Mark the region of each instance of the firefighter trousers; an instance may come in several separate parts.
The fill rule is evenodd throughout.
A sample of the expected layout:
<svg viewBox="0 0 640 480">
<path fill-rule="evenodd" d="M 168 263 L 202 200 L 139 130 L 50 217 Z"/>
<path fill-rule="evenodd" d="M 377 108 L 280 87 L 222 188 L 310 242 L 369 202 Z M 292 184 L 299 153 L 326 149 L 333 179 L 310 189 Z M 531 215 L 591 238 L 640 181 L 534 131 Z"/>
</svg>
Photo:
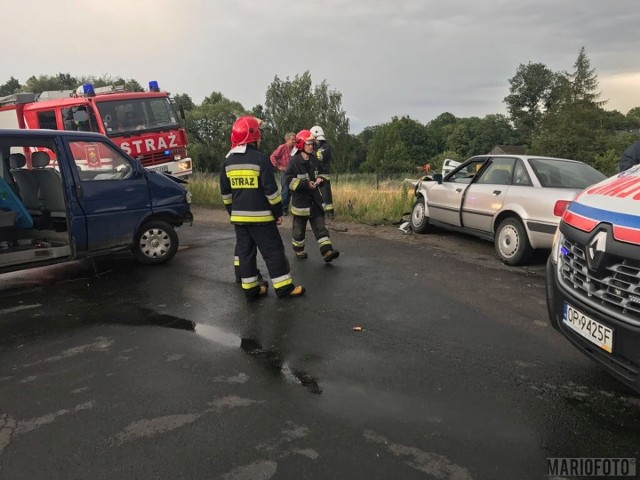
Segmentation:
<svg viewBox="0 0 640 480">
<path fill-rule="evenodd" d="M 238 255 L 237 244 L 234 253 L 234 271 L 235 279 L 236 283 L 240 284 L 241 282 L 240 270 L 239 265 L 240 267 L 240 261 Z M 258 277 L 259 281 L 263 282 L 263 278 L 261 273 L 259 269 L 258 270 Z"/>
<path fill-rule="evenodd" d="M 332 194 L 331 183 L 329 179 L 321 175 L 319 176 L 323 178 L 323 182 L 319 186 L 320 194 L 321 194 L 325 211 L 330 218 L 332 218 L 334 211 L 334 207 L 332 198 Z"/>
<path fill-rule="evenodd" d="M 293 216 L 292 241 L 293 248 L 297 255 L 304 251 L 305 247 L 306 226 L 308 221 L 320 248 L 320 252 L 323 256 L 327 251 L 332 250 L 332 245 L 328 230 L 326 226 L 324 213 L 321 210 L 314 202 L 311 207 L 311 214 L 309 217 L 303 216 Z"/>
<path fill-rule="evenodd" d="M 280 233 L 275 222 L 251 225 L 235 225 L 236 237 L 236 253 L 239 261 L 238 270 L 240 275 L 242 288 L 247 299 L 253 299 L 257 297 L 260 289 L 260 280 L 257 265 L 257 250 L 261 253 L 266 265 L 275 291 L 278 297 L 287 296 L 294 288 L 289 265 Z"/>
</svg>

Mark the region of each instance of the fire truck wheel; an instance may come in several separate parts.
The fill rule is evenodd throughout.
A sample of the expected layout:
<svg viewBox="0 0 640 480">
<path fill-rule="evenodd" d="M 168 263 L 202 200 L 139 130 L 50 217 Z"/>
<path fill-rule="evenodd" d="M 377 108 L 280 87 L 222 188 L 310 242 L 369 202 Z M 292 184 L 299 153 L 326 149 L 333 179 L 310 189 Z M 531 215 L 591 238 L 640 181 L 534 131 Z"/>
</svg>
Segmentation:
<svg viewBox="0 0 640 480">
<path fill-rule="evenodd" d="M 165 221 L 151 221 L 142 225 L 136 237 L 133 251 L 134 255 L 139 262 L 148 265 L 154 265 L 164 263 L 168 261 L 174 256 L 177 251 L 179 243 L 178 235 L 173 227 Z"/>
</svg>

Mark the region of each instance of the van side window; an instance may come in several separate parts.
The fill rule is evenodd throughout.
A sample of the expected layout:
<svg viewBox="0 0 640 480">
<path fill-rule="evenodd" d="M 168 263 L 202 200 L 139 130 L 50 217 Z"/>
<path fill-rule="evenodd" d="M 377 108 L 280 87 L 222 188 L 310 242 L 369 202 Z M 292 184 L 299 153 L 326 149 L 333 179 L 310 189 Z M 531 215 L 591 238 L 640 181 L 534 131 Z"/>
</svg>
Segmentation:
<svg viewBox="0 0 640 480">
<path fill-rule="evenodd" d="M 71 141 L 69 145 L 76 168 L 82 181 L 92 181 L 121 180 L 131 177 L 133 172 L 133 168 L 129 160 L 116 150 L 106 143 L 101 142 Z"/>
<path fill-rule="evenodd" d="M 42 111 L 37 113 L 38 121 L 39 128 L 43 129 L 58 130 L 55 115 L 55 110 L 49 111 Z"/>
</svg>

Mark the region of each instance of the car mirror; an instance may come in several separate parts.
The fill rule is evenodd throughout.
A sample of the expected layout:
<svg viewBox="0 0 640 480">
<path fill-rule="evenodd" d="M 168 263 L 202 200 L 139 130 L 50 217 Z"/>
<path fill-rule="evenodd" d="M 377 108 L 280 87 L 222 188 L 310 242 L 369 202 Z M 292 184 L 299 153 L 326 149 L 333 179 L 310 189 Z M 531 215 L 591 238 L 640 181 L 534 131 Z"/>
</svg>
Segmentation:
<svg viewBox="0 0 640 480">
<path fill-rule="evenodd" d="M 441 173 L 436 173 L 434 174 L 433 175 L 433 180 L 437 182 L 438 184 L 442 184 L 443 178 L 443 177 Z"/>
</svg>

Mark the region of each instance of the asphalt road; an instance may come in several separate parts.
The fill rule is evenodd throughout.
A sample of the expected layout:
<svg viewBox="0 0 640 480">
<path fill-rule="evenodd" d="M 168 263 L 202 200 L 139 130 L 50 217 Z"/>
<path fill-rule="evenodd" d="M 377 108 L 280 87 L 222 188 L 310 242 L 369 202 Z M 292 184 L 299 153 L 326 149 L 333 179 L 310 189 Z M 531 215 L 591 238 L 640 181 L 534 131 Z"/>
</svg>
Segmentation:
<svg viewBox="0 0 640 480">
<path fill-rule="evenodd" d="M 489 243 L 448 234 L 405 237 L 391 227 L 381 235 L 332 232 L 332 239 L 343 255 L 329 266 L 312 249 L 306 262 L 291 258 L 294 279 L 309 289 L 301 299 L 278 300 L 272 292 L 257 304 L 247 304 L 232 274 L 233 229 L 223 222 L 180 228 L 182 248 L 170 265 L 143 268 L 126 257 L 74 263 L 0 276 L 0 479 L 546 479 L 547 457 L 637 457 L 640 443 L 640 399 L 585 358 L 548 325 L 544 296 L 544 255 L 527 268 L 506 268 L 497 261 Z M 291 232 L 281 229 L 287 244 Z"/>
</svg>

